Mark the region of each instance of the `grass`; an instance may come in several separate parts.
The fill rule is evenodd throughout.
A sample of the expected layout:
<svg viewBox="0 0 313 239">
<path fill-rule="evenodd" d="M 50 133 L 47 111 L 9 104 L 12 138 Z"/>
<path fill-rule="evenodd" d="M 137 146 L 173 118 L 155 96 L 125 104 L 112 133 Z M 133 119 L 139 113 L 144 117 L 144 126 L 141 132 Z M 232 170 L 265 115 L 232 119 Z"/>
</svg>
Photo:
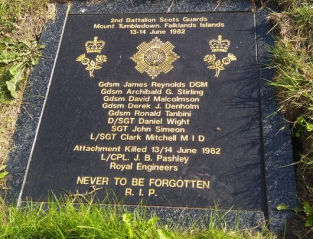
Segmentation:
<svg viewBox="0 0 313 239">
<path fill-rule="evenodd" d="M 5 173 L 4 164 L 12 147 L 11 137 L 14 131 L 17 118 L 22 101 L 22 95 L 26 79 L 29 73 L 31 67 L 37 63 L 40 57 L 40 47 L 36 43 L 45 22 L 50 19 L 53 19 L 55 11 L 53 4 L 48 4 L 48 0 L 0 0 L 0 187 L 6 189 L 5 180 L 1 180 Z"/>
<path fill-rule="evenodd" d="M 276 70 L 276 75 L 271 84 L 277 90 L 277 97 L 281 106 L 281 111 L 287 118 L 291 126 L 291 131 L 295 144 L 295 148 L 297 175 L 297 188 L 299 201 L 300 203 L 299 208 L 293 209 L 298 214 L 291 226 L 294 236 L 301 237 L 313 238 L 313 90 L 313 6 L 313 2 L 309 0 L 300 1 L 288 0 L 280 1 L 284 6 L 285 12 L 273 13 L 269 19 L 275 24 L 276 42 L 275 47 L 272 49 L 273 59 L 272 67 Z"/>
<path fill-rule="evenodd" d="M 191 239 L 195 238 L 220 239 L 273 239 L 276 237 L 266 236 L 261 232 L 242 231 L 238 230 L 232 231 L 225 226 L 224 218 L 214 213 L 211 214 L 211 221 L 209 225 L 205 226 L 204 219 L 198 219 L 188 226 L 184 226 L 184 221 L 163 223 L 153 214 L 148 214 L 143 207 L 137 207 L 132 213 L 119 205 L 114 204 L 104 207 L 97 204 L 93 204 L 91 199 L 89 203 L 81 203 L 75 204 L 69 198 L 61 203 L 59 202 L 44 204 L 32 204 L 30 203 L 20 210 L 14 207 L 4 207 L 0 219 L 3 223 L 0 226 L 0 238 L 86 238 L 123 238 L 131 239 L 140 238 L 147 239 L 154 238 L 165 239 L 182 238 Z"/>
</svg>

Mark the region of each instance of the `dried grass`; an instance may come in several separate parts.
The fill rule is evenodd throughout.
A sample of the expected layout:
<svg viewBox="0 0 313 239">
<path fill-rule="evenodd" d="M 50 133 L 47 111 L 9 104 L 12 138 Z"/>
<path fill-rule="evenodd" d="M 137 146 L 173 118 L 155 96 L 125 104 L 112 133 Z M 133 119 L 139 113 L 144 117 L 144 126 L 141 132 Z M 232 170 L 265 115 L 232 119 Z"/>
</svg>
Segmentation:
<svg viewBox="0 0 313 239">
<path fill-rule="evenodd" d="M 47 5 L 34 10 L 29 11 L 31 12 L 27 12 L 22 16 L 20 16 L 18 20 L 18 25 L 17 23 L 16 28 L 17 29 L 12 32 L 12 37 L 19 40 L 20 39 L 31 39 L 29 40 L 38 39 L 43 29 L 45 22 L 56 19 L 55 18 L 56 13 L 56 9 L 55 4 L 45 4 Z"/>
<path fill-rule="evenodd" d="M 12 141 L 12 136 L 16 127 L 16 123 L 20 110 L 20 106 L 22 102 L 22 92 L 20 92 L 18 98 L 12 102 L 0 104 L 0 167 L 5 164 L 6 161 L 8 157 L 9 152 L 11 151 L 13 146 Z M 6 180 L 2 180 L 0 183 L 0 188 L 2 189 L 6 189 Z"/>
</svg>

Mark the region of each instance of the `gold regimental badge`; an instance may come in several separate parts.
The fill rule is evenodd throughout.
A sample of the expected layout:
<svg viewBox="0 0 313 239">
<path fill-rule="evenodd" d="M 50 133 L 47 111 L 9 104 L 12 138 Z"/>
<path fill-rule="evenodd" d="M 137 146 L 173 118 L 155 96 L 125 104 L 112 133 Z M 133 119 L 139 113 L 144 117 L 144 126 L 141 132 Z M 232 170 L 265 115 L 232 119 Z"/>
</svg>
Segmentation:
<svg viewBox="0 0 313 239">
<path fill-rule="evenodd" d="M 131 57 L 130 57 L 133 61 L 137 63 L 136 68 L 141 74 L 145 72 L 153 79 L 155 78 L 162 72 L 166 74 L 173 68 L 172 63 L 180 58 L 174 51 L 173 53 L 174 46 L 168 41 L 164 43 L 159 39 L 156 36 L 153 40 L 148 43 L 146 42 L 141 43 L 137 48 L 138 52 Z"/>
<path fill-rule="evenodd" d="M 78 56 L 76 60 L 77 61 L 81 62 L 81 64 L 86 66 L 85 70 L 89 71 L 89 73 L 90 77 L 94 77 L 94 71 L 102 68 L 102 64 L 105 62 L 107 62 L 107 58 L 105 55 L 97 54 L 94 60 L 90 60 L 92 59 L 86 57 L 86 54 L 81 54 L 83 55 Z M 99 41 L 97 36 L 95 36 L 93 41 L 87 41 L 85 44 L 86 49 L 86 53 L 101 53 L 105 45 L 105 42 L 101 40 L 100 39 Z"/>
<path fill-rule="evenodd" d="M 209 66 L 207 67 L 216 71 L 215 77 L 219 77 L 220 71 L 225 70 L 225 66 L 229 65 L 232 61 L 236 61 L 237 59 L 235 55 L 231 53 L 228 53 L 228 55 L 220 60 L 219 58 L 218 60 L 215 54 L 210 54 L 205 56 L 204 59 L 205 62 L 208 62 Z M 223 52 L 227 53 L 229 47 L 231 43 L 231 41 L 227 40 L 223 40 L 221 34 L 220 36 L 219 34 L 218 39 L 213 39 L 209 41 L 209 45 L 210 47 L 212 52 Z"/>
</svg>

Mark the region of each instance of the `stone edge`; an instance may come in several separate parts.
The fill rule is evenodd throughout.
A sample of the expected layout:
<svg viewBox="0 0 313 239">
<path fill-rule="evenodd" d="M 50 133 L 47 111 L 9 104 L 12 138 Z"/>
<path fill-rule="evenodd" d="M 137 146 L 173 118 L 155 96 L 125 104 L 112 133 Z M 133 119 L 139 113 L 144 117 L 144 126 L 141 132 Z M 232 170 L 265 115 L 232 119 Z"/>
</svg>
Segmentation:
<svg viewBox="0 0 313 239">
<path fill-rule="evenodd" d="M 71 9 L 70 14 L 104 14 L 127 13 L 169 13 L 192 12 L 217 11 L 251 11 L 252 7 L 250 0 L 243 0 L 239 1 L 227 0 L 222 1 L 212 0 L 182 0 L 178 1 L 168 0 L 157 0 L 153 1 L 139 0 L 110 0 L 105 4 L 86 4 L 84 0 L 79 0 L 74 3 Z"/>
<path fill-rule="evenodd" d="M 261 106 L 263 129 L 263 146 L 264 152 L 267 200 L 268 215 L 270 230 L 277 233 L 282 233 L 286 228 L 288 219 L 292 216 L 292 212 L 287 210 L 281 211 L 277 210 L 277 205 L 284 204 L 293 209 L 297 206 L 296 187 L 295 175 L 292 146 L 288 123 L 280 113 L 276 113 L 279 107 L 276 101 L 274 89 L 268 85 L 274 74 L 274 70 L 264 69 L 271 64 L 271 55 L 269 51 L 269 46 L 274 46 L 274 37 L 270 34 L 271 26 L 267 22 L 267 17 L 271 12 L 266 9 L 256 12 L 257 36 L 258 44 L 259 72 L 260 86 Z"/>
<path fill-rule="evenodd" d="M 38 65 L 33 68 L 27 83 L 25 91 L 23 96 L 23 100 L 17 122 L 16 130 L 13 136 L 14 147 L 9 156 L 8 163 L 9 178 L 8 183 L 9 189 L 3 193 L 7 202 L 12 203 L 16 203 L 22 187 L 29 160 L 37 130 L 49 83 L 58 49 L 67 10 L 67 6 L 59 4 L 57 6 L 57 15 L 55 20 L 47 23 L 40 39 L 40 44 L 44 45 L 45 47 L 42 53 L 43 56 Z"/>
</svg>

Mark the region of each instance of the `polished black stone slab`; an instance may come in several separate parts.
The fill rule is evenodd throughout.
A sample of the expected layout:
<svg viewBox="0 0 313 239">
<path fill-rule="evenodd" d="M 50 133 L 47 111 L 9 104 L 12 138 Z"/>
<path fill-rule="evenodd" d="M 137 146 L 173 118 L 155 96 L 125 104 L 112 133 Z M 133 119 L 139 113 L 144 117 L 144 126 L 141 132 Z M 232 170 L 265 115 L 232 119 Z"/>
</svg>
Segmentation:
<svg viewBox="0 0 313 239">
<path fill-rule="evenodd" d="M 252 123 L 259 129 L 245 129 L 257 138 L 254 145 L 254 151 L 259 146 L 260 151 L 254 154 L 254 158 L 261 160 L 261 169 L 254 169 L 250 175 L 260 176 L 259 188 L 252 193 L 263 196 L 252 207 L 240 210 L 224 211 L 229 202 L 224 200 L 224 206 L 220 207 L 218 214 L 226 213 L 223 217 L 229 226 L 238 226 L 242 228 L 247 228 L 260 226 L 268 220 L 270 229 L 277 232 L 284 230 L 286 219 L 290 216 L 290 212 L 276 211 L 277 204 L 284 203 L 293 208 L 296 204 L 294 174 L 293 167 L 281 167 L 292 163 L 292 152 L 288 130 L 280 130 L 285 123 L 279 114 L 274 115 L 278 108 L 274 98 L 274 93 L 268 86 L 265 79 L 270 79 L 273 73 L 262 65 L 268 63 L 269 56 L 267 45 L 273 44 L 273 40 L 268 32 L 272 26 L 267 24 L 266 18 L 269 13 L 265 8 L 255 9 L 256 13 L 252 13 L 251 1 L 224 1 L 220 3 L 214 0 L 210 1 L 190 1 L 186 0 L 178 1 L 172 5 L 172 1 L 143 1 L 139 0 L 133 1 L 116 0 L 103 4 L 90 4 L 83 1 L 75 1 L 72 6 L 67 12 L 88 17 L 92 14 L 135 13 L 162 13 L 166 16 L 168 12 L 176 13 L 221 11 L 241 14 L 243 11 L 252 15 L 255 35 L 255 41 L 247 48 L 251 50 L 251 57 L 247 59 L 252 72 L 254 63 L 258 63 L 256 80 L 257 90 L 251 88 L 251 99 L 250 105 L 244 105 L 248 112 L 256 112 L 257 116 L 252 117 Z M 53 22 L 48 23 L 40 41 L 47 46 L 43 52 L 44 56 L 39 66 L 34 69 L 24 96 L 24 102 L 18 122 L 18 128 L 14 137 L 16 148 L 12 151 L 9 161 L 9 169 L 11 177 L 9 184 L 10 189 L 7 193 L 7 200 L 16 200 L 19 194 L 27 167 L 27 163 L 33 148 L 40 119 L 48 84 L 52 81 L 50 92 L 53 86 L 54 79 L 57 67 L 53 70 L 54 63 L 59 60 L 56 56 L 59 51 L 58 46 L 62 29 L 65 33 L 63 26 L 64 22 L 75 15 L 66 15 L 67 5 L 58 4 L 57 8 L 58 12 L 57 19 Z M 212 215 L 212 211 L 208 209 L 183 208 L 175 206 L 164 206 L 147 207 L 147 212 L 155 213 L 165 222 L 170 219 L 177 220 L 182 219 L 186 221 Z M 181 57 L 173 63 L 174 69 L 181 63 L 183 49 L 175 44 L 174 52 Z M 202 115 L 206 115 L 202 107 L 197 112 L 196 122 L 203 122 L 199 126 L 203 127 L 204 123 Z M 237 60 L 231 63 L 227 69 L 220 74 L 219 80 L 225 72 L 233 73 L 232 65 L 241 62 Z M 210 84 L 206 91 L 212 93 L 211 82 L 215 74 L 206 72 Z M 81 68 L 79 77 L 89 80 L 88 72 Z M 100 88 L 95 87 L 98 91 L 91 98 L 101 97 L 97 101 L 102 103 L 102 96 L 99 92 Z M 105 70 L 106 65 L 111 63 L 109 57 L 103 69 L 95 70 L 95 79 L 101 70 Z M 167 75 L 173 74 L 173 69 L 167 74 L 162 73 L 154 80 L 157 81 Z M 146 73 L 141 75 L 147 83 L 152 80 Z M 217 127 L 215 133 L 225 133 L 223 127 Z M 209 48 L 200 50 L 206 54 L 212 53 Z M 52 171 L 56 164 L 47 165 Z M 23 195 L 18 202 L 22 203 L 25 198 Z M 214 189 L 212 185 L 213 179 L 210 183 L 210 190 Z M 30 173 L 33 162 L 29 162 Z M 92 40 L 94 36 L 90 35 L 87 40 Z M 209 129 L 205 129 L 203 133 L 208 134 Z M 103 53 L 107 56 L 106 48 L 106 44 Z M 216 116 L 211 115 L 206 117 L 211 119 Z M 131 55 L 135 54 L 137 50 L 132 50 Z M 101 107 L 91 106 L 103 111 Z M 201 105 L 205 99 L 201 96 Z M 49 93 L 46 103 L 51 98 Z M 254 59 L 256 52 L 258 61 Z M 137 65 L 131 60 L 133 67 Z M 193 167 L 195 171 L 200 169 Z M 240 202 L 236 204 L 240 208 Z M 83 49 L 84 45 L 78 46 Z M 195 159 L 193 155 L 190 160 Z M 176 48 L 180 48 L 179 53 Z M 90 84 L 95 83 L 91 80 Z"/>
<path fill-rule="evenodd" d="M 102 201 L 111 190 L 127 204 L 135 205 L 143 201 L 145 205 L 200 208 L 213 206 L 218 202 L 220 209 L 265 210 L 265 202 L 262 147 L 258 89 L 254 19 L 253 13 L 206 13 L 202 14 L 134 15 L 99 15 L 89 16 L 69 15 L 65 28 L 61 45 L 32 156 L 22 198 L 31 198 L 36 201 L 46 201 L 50 191 L 59 196 L 67 192 L 86 192 L 90 187 L 96 185 L 103 188 L 96 193 Z M 163 44 L 169 41 L 172 46 L 166 47 L 159 57 L 166 53 L 168 58 L 175 58 L 174 62 L 164 62 L 163 67 L 174 67 L 168 72 L 150 73 L 158 63 L 148 63 L 153 54 L 154 45 Z M 102 69 L 92 69 L 91 60 L 104 55 L 107 61 L 97 63 Z M 142 50 L 137 47 L 143 43 L 151 48 L 136 62 L 130 58 L 140 58 Z M 114 152 L 86 152 L 100 147 L 113 147 Z M 224 60 L 228 62 L 221 66 L 221 70 L 207 68 Z M 180 133 L 158 133 L 163 127 Z M 204 61 L 205 56 L 216 57 L 215 62 Z M 145 73 L 135 69 L 135 65 L 147 68 Z M 141 84 L 141 88 L 124 86 L 127 84 Z M 137 94 L 131 93 L 134 89 L 146 90 Z M 171 104 L 172 99 L 188 102 Z M 139 178 L 143 180 L 141 187 L 135 184 Z M 145 118 L 137 115 L 146 113 L 153 113 Z M 132 107 L 149 107 L 138 111 Z M 83 54 L 85 58 L 80 62 L 77 58 Z M 187 114 L 173 118 L 173 114 Z M 153 119 L 151 124 L 141 121 Z M 188 107 L 182 111 L 176 107 Z M 136 146 L 145 152 L 136 151 Z M 180 160 L 180 162 L 167 162 L 171 160 Z M 95 48 L 100 51 L 90 53 Z M 122 107 L 115 109 L 105 107 Z M 108 87 L 102 87 L 106 82 Z M 156 140 L 157 135 L 162 139 Z M 137 100 L 133 97 L 142 97 Z"/>
</svg>

